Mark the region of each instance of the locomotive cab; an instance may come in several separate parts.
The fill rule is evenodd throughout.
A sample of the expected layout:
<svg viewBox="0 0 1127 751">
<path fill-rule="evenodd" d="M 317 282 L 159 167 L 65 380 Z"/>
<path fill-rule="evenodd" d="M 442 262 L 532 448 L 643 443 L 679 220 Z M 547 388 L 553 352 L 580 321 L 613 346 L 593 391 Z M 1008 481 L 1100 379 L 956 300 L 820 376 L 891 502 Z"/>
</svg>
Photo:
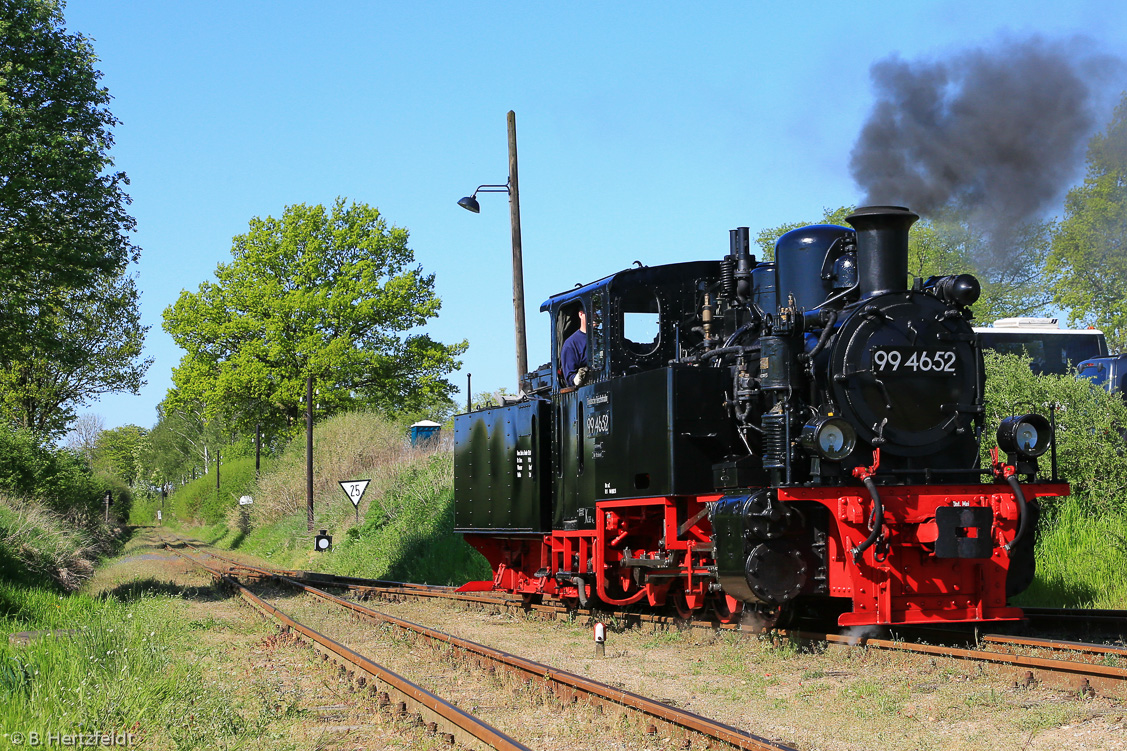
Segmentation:
<svg viewBox="0 0 1127 751">
<path fill-rule="evenodd" d="M 674 363 L 680 350 L 684 321 L 693 317 L 698 287 L 715 281 L 719 270 L 716 263 L 702 262 L 630 269 L 549 299 L 540 308 L 553 319 L 552 369 L 557 375 L 552 391 L 553 521 L 563 526 L 591 526 L 595 499 L 704 493 L 713 490 L 711 465 L 737 439 L 720 400 L 715 398 L 727 376 L 726 370 L 688 367 Z M 578 307 L 587 311 L 587 378 L 579 387 L 563 382 L 562 349 Z"/>
</svg>

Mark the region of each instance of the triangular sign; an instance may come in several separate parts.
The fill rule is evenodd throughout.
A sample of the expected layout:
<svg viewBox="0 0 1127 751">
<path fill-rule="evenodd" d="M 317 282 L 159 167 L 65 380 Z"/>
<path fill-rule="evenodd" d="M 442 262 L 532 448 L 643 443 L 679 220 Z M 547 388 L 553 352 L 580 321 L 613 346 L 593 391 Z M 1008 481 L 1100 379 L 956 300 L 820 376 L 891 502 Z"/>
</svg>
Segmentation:
<svg viewBox="0 0 1127 751">
<path fill-rule="evenodd" d="M 357 481 L 339 481 L 340 485 L 353 504 L 357 508 L 364 493 L 371 480 L 359 480 Z"/>
</svg>

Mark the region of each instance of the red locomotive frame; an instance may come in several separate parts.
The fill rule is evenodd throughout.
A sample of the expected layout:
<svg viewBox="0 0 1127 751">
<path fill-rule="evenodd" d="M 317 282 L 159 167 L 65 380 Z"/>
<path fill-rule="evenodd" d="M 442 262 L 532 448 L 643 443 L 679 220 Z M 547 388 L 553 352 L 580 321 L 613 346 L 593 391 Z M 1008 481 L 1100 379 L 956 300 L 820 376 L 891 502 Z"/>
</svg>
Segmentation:
<svg viewBox="0 0 1127 751">
<path fill-rule="evenodd" d="M 780 502 L 816 502 L 830 512 L 827 582 L 830 597 L 850 599 L 853 608 L 839 616 L 838 625 L 921 624 L 1020 619 L 1021 609 L 1006 606 L 1006 580 L 1011 561 L 1005 546 L 1017 534 L 1019 515 L 1018 502 L 1006 484 L 882 486 L 884 517 L 882 542 L 866 550 L 857 562 L 849 552 L 869 535 L 867 524 L 873 505 L 864 487 L 778 488 Z M 728 595 L 713 591 L 712 531 L 707 504 L 722 497 L 715 495 L 597 501 L 594 530 L 555 531 L 546 535 L 502 537 L 466 534 L 466 540 L 485 555 L 495 572 L 494 581 L 467 583 L 461 591 L 498 589 L 530 598 L 547 594 L 575 604 L 596 596 L 611 606 L 674 604 L 684 618 L 710 604 L 720 621 L 731 621 L 743 604 Z M 928 547 L 937 537 L 936 509 L 947 506 L 990 507 L 995 521 L 991 529 L 993 555 L 987 559 L 939 558 Z M 1068 484 L 1047 482 L 1022 485 L 1026 499 L 1069 494 Z M 654 565 L 630 565 L 643 559 Z"/>
</svg>

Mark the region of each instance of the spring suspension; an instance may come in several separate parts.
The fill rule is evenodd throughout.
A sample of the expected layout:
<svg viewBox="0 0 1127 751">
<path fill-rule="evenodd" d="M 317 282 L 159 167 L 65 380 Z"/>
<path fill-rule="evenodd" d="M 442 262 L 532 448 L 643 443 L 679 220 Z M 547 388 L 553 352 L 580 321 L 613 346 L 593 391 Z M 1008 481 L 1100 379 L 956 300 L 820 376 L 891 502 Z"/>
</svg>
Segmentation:
<svg viewBox="0 0 1127 751">
<path fill-rule="evenodd" d="M 726 297 L 730 299 L 734 297 L 736 292 L 735 269 L 736 259 L 730 255 L 725 257 L 721 260 L 720 275 L 721 287 Z"/>
<path fill-rule="evenodd" d="M 769 412 L 763 415 L 762 421 L 763 435 L 763 468 L 770 470 L 785 469 L 787 454 L 786 415 L 780 402 Z"/>
</svg>

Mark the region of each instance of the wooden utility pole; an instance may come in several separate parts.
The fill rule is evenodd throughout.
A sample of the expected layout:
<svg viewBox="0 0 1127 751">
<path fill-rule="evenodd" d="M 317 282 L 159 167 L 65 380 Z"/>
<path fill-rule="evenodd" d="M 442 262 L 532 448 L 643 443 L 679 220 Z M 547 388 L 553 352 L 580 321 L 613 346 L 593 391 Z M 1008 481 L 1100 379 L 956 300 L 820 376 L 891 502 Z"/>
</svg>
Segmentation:
<svg viewBox="0 0 1127 751">
<path fill-rule="evenodd" d="M 314 528 L 313 481 L 313 376 L 309 374 L 307 378 L 306 399 L 306 431 L 307 435 L 306 448 L 307 459 L 306 470 L 307 512 L 307 528 L 311 533 Z"/>
<path fill-rule="evenodd" d="M 509 161 L 509 183 L 511 226 L 513 257 L 513 299 L 514 307 L 518 389 L 523 389 L 525 383 L 524 379 L 528 371 L 527 356 L 522 250 L 520 218 L 518 170 L 515 112 L 511 110 L 507 113 Z"/>
</svg>

